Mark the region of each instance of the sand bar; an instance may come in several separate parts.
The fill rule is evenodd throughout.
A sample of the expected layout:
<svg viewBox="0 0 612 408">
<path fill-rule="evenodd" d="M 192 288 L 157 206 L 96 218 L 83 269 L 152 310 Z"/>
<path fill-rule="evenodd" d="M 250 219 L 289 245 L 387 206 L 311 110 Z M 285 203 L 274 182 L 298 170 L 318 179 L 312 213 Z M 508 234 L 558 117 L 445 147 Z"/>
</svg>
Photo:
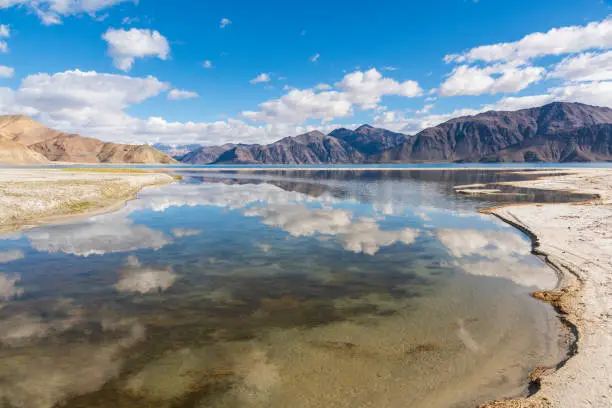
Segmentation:
<svg viewBox="0 0 612 408">
<path fill-rule="evenodd" d="M 612 407 L 612 169 L 579 169 L 557 176 L 548 174 L 540 179 L 505 183 L 520 187 L 566 191 L 599 195 L 600 199 L 588 203 L 572 204 L 535 204 L 503 206 L 489 211 L 531 235 L 534 241 L 534 251 L 544 256 L 550 264 L 562 273 L 561 286 L 555 291 L 536 293 L 537 297 L 550 301 L 578 336 L 573 356 L 555 370 L 543 371 L 534 376 L 541 389 L 527 400 L 495 402 L 484 406 L 491 407 Z"/>
<path fill-rule="evenodd" d="M 168 184 L 174 180 L 170 175 L 144 172 L 136 170 L 125 171 L 120 169 L 111 170 L 65 169 L 23 169 L 3 168 L 0 172 L 0 232 L 8 232 L 44 224 L 62 222 L 77 216 L 93 215 L 119 208 L 128 200 L 133 199 L 138 191 L 145 187 Z"/>
</svg>

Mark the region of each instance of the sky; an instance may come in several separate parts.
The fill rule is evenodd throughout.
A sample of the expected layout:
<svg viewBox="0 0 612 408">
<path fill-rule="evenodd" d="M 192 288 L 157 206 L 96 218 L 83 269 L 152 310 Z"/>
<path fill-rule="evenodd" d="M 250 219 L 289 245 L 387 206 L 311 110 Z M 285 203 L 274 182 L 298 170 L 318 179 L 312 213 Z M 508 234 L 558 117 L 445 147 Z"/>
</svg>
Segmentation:
<svg viewBox="0 0 612 408">
<path fill-rule="evenodd" d="M 456 117 L 492 110 L 517 110 L 562 100 L 612 107 L 612 0 L 384 0 L 376 2 L 349 0 L 272 1 L 232 0 L 221 1 L 191 0 L 0 0 L 0 114 L 26 114 L 53 128 L 110 141 L 133 143 L 198 144 L 215 145 L 230 142 L 263 144 L 312 130 L 330 131 L 338 127 L 353 128 L 365 123 L 409 134 Z"/>
</svg>

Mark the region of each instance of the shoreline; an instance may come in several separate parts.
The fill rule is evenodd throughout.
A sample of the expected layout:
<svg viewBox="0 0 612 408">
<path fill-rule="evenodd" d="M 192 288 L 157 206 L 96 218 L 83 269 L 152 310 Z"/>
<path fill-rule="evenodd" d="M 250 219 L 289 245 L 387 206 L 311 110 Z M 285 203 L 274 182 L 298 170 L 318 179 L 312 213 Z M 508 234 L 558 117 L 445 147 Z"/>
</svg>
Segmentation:
<svg viewBox="0 0 612 408">
<path fill-rule="evenodd" d="M 118 210 L 128 202 L 134 199 L 143 188 L 161 186 L 172 183 L 175 179 L 171 175 L 160 173 L 114 171 L 106 172 L 64 169 L 17 169 L 13 168 L 0 173 L 0 233 L 8 233 L 45 225 L 67 223 L 76 219 L 85 218 Z"/>
<path fill-rule="evenodd" d="M 549 174 L 534 180 L 506 182 L 502 184 L 528 188 L 538 188 L 578 193 L 595 194 L 599 199 L 579 203 L 559 204 L 510 204 L 481 211 L 495 216 L 529 236 L 532 242 L 533 253 L 544 258 L 547 263 L 561 274 L 560 282 L 554 290 L 534 292 L 533 296 L 552 305 L 557 312 L 561 321 L 574 335 L 575 339 L 568 352 L 567 358 L 558 363 L 556 367 L 548 369 L 537 367 L 529 378 L 536 391 L 528 398 L 493 401 L 479 406 L 483 408 L 602 407 L 610 406 L 612 367 L 612 313 L 612 228 L 612 172 L 601 169 L 579 169 L 557 175 Z"/>
</svg>

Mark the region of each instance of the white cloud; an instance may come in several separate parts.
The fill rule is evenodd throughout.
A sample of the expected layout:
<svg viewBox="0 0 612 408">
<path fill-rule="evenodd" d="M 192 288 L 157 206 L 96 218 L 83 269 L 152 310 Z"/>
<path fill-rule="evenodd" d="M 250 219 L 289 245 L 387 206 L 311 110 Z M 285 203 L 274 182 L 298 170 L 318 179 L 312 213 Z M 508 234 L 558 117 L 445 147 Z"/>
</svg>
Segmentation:
<svg viewBox="0 0 612 408">
<path fill-rule="evenodd" d="M 9 38 L 10 38 L 10 26 L 4 24 L 0 24 L 0 39 Z M 4 40 L 0 40 L 0 52 L 4 53 L 8 52 L 8 43 Z M 0 4 L 0 9 L 1 7 L 1 2 Z"/>
<path fill-rule="evenodd" d="M 171 100 L 178 100 L 191 99 L 198 98 L 199 94 L 196 92 L 177 89 L 172 89 L 168 94 L 168 99 Z"/>
<path fill-rule="evenodd" d="M 203 67 L 209 69 L 213 68 L 213 66 L 212 61 L 208 60 L 205 60 L 202 64 Z"/>
<path fill-rule="evenodd" d="M 17 91 L 6 92 L 4 101 L 0 93 L 0 111 L 8 113 L 19 112 L 36 115 L 50 124 L 66 131 L 88 129 L 108 133 L 109 126 L 115 128 L 132 125 L 132 120 L 123 112 L 130 104 L 139 103 L 166 90 L 168 86 L 154 77 L 138 78 L 120 75 L 98 73 L 94 71 L 86 72 L 76 70 L 62 72 L 51 75 L 42 73 L 28 76 L 23 79 Z"/>
<path fill-rule="evenodd" d="M 2 307 L 2 303 L 6 302 L 17 296 L 21 295 L 23 292 L 23 290 L 15 285 L 20 281 L 20 275 L 17 274 L 13 275 L 9 275 L 0 273 L 0 308 Z"/>
<path fill-rule="evenodd" d="M 453 111 L 449 113 L 411 117 L 407 116 L 405 112 L 392 110 L 383 112 L 375 116 L 373 122 L 376 125 L 394 131 L 412 134 L 416 133 L 426 128 L 432 127 L 457 117 L 479 114 L 487 109 L 474 109 L 466 108 Z"/>
<path fill-rule="evenodd" d="M 310 61 L 314 63 L 318 61 L 320 57 L 320 55 L 321 54 L 317 53 L 316 54 L 310 57 Z"/>
<path fill-rule="evenodd" d="M 446 80 L 440 85 L 439 94 L 443 96 L 472 95 L 491 94 L 517 92 L 527 88 L 531 84 L 539 81 L 544 77 L 545 69 L 540 67 L 524 66 L 513 64 L 497 64 L 482 68 L 474 66 L 462 65 L 456 67 Z"/>
<path fill-rule="evenodd" d="M 352 213 L 343 209 L 319 208 L 310 208 L 301 204 L 282 204 L 251 207 L 244 211 L 245 216 L 261 217 L 264 224 L 280 228 L 297 237 L 302 236 L 327 235 L 335 238 L 345 250 L 357 253 L 364 253 L 370 255 L 375 255 L 382 248 L 401 242 L 407 245 L 412 244 L 421 232 L 408 228 L 397 231 L 381 230 L 375 219 L 367 218 L 354 219 Z"/>
<path fill-rule="evenodd" d="M 203 230 L 184 228 L 173 228 L 172 233 L 175 237 L 179 238 L 196 236 L 201 234 Z"/>
<path fill-rule="evenodd" d="M 254 78 L 249 81 L 249 83 L 254 84 L 262 83 L 266 83 L 271 81 L 271 78 L 269 74 L 267 73 L 261 73 Z"/>
<path fill-rule="evenodd" d="M 8 67 L 3 65 L 0 65 L 0 78 L 9 78 L 13 77 L 14 73 L 14 69 L 12 67 Z"/>
<path fill-rule="evenodd" d="M 281 98 L 265 102 L 259 105 L 260 110 L 256 112 L 252 111 L 241 112 L 243 116 L 254 121 L 273 123 L 302 123 L 309 119 L 320 119 L 324 121 L 329 121 L 335 118 L 353 115 L 354 104 L 363 109 L 374 109 L 384 95 L 392 95 L 412 97 L 421 95 L 422 91 L 418 84 L 413 81 L 406 81 L 401 83 L 389 78 L 384 78 L 375 68 L 365 72 L 357 71 L 346 75 L 343 80 L 335 84 L 339 91 L 332 91 L 318 92 L 314 89 L 293 89 Z"/>
<path fill-rule="evenodd" d="M 102 321 L 100 325 L 105 332 L 113 332 L 107 335 L 109 341 L 99 342 L 48 342 L 36 344 L 32 349 L 37 351 L 32 353 L 10 352 L 3 353 L 3 363 L 0 367 L 0 376 L 3 380 L 0 387 L 4 405 L 11 406 L 50 408 L 76 396 L 95 392 L 120 373 L 126 351 L 145 338 L 145 327 L 137 323 L 126 324 L 127 319 L 113 318 L 111 322 Z M 21 323 L 26 326 L 19 326 L 20 321 L 12 320 L 10 323 L 13 328 L 12 336 L 39 336 L 52 329 L 65 329 L 71 322 L 50 322 L 48 317 L 42 319 L 31 316 L 23 316 Z"/>
<path fill-rule="evenodd" d="M 425 104 L 422 109 L 416 111 L 417 116 L 418 115 L 421 115 L 429 113 L 433 108 L 434 106 L 434 104 Z"/>
<path fill-rule="evenodd" d="M 24 255 L 23 251 L 14 249 L 16 250 L 14 250 L 0 251 L 0 263 L 8 263 L 17 260 L 23 259 Z"/>
<path fill-rule="evenodd" d="M 591 81 L 612 80 L 612 51 L 608 51 L 603 53 L 585 53 L 578 55 L 568 57 L 564 59 L 559 63 L 555 65 L 554 70 L 550 73 L 550 77 L 555 78 L 560 78 L 572 81 Z"/>
<path fill-rule="evenodd" d="M 100 11 L 124 2 L 137 2 L 137 0 L 2 0 L 0 3 L 0 9 L 15 6 L 24 6 L 30 9 L 40 18 L 42 23 L 46 25 L 61 24 L 61 18 L 64 17 L 85 14 L 95 17 L 95 14 Z"/>
<path fill-rule="evenodd" d="M 156 57 L 162 60 L 167 60 L 170 51 L 170 47 L 167 39 L 157 31 L 133 28 L 129 30 L 110 28 L 102 37 L 108 44 L 108 51 L 113 60 L 113 64 L 118 68 L 124 71 L 130 71 L 136 58 L 152 57 Z"/>
<path fill-rule="evenodd" d="M 436 236 L 454 258 L 453 263 L 461 268 L 466 272 L 474 275 L 499 277 L 511 280 L 520 285 L 548 289 L 553 288 L 557 280 L 555 273 L 543 264 L 533 263 L 531 256 L 531 247 L 528 241 L 524 240 L 516 231 L 508 230 L 495 230 L 489 231 L 481 230 L 441 229 L 436 232 Z"/>
<path fill-rule="evenodd" d="M 382 68 L 382 70 L 389 71 L 396 71 L 400 68 L 393 66 L 386 66 Z"/>
<path fill-rule="evenodd" d="M 126 261 L 125 267 L 120 272 L 120 277 L 115 287 L 120 292 L 135 292 L 143 294 L 152 292 L 165 291 L 173 285 L 177 278 L 177 276 L 170 267 L 163 269 L 154 269 L 150 267 L 143 267 L 138 259 L 134 256 L 129 256 Z"/>
<path fill-rule="evenodd" d="M 494 230 L 490 231 L 470 230 L 448 229 L 441 229 L 436 232 L 436 236 L 455 258 L 474 256 L 491 260 L 506 259 L 529 255 L 531 251 L 529 244 L 519 234 L 512 231 Z"/>
<path fill-rule="evenodd" d="M 312 89 L 293 89 L 280 98 L 264 102 L 259 105 L 260 111 L 245 111 L 241 114 L 248 119 L 259 122 L 276 123 L 302 123 L 309 119 L 320 119 L 324 121 L 329 121 L 338 117 L 346 117 L 352 114 L 352 103 L 346 99 L 346 95 L 337 91 L 317 92 Z"/>
<path fill-rule="evenodd" d="M 224 28 L 233 23 L 232 22 L 232 21 L 227 18 L 223 18 L 220 20 L 220 24 L 219 26 L 220 28 Z"/>
<path fill-rule="evenodd" d="M 461 54 L 447 55 L 445 61 L 450 62 L 454 61 L 460 63 L 478 61 L 490 62 L 499 61 L 511 61 L 524 60 L 549 55 L 561 55 L 595 49 L 602 49 L 612 48 L 612 18 L 608 18 L 602 21 L 590 23 L 584 26 L 570 26 L 552 29 L 544 33 L 539 32 L 530 34 L 515 42 L 500 43 L 476 47 Z"/>
<path fill-rule="evenodd" d="M 317 90 L 328 90 L 332 89 L 332 86 L 328 85 L 330 84 L 321 83 L 315 86 L 316 91 Z"/>
<path fill-rule="evenodd" d="M 336 87 L 348 95 L 349 100 L 354 103 L 360 105 L 364 109 L 373 109 L 380 101 L 382 96 L 389 95 L 394 95 L 408 97 L 414 97 L 422 95 L 422 90 L 417 82 L 409 80 L 400 83 L 390 78 L 385 78 L 374 68 L 364 72 L 358 71 L 348 74 L 340 82 L 336 84 Z"/>
<path fill-rule="evenodd" d="M 46 227 L 26 232 L 25 234 L 33 248 L 38 251 L 52 253 L 60 252 L 82 257 L 112 253 L 130 252 L 139 249 L 150 249 L 157 250 L 171 243 L 172 239 L 159 231 L 153 230 L 143 225 L 134 224 L 125 216 L 129 209 L 93 218 L 68 226 L 59 225 Z"/>
</svg>

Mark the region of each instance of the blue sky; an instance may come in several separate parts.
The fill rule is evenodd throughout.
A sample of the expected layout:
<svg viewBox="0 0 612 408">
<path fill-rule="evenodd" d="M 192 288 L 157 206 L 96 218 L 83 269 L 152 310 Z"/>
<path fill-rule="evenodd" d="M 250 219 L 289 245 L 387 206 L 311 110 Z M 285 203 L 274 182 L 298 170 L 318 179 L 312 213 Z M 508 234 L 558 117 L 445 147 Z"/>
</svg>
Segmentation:
<svg viewBox="0 0 612 408">
<path fill-rule="evenodd" d="M 0 0 L 0 113 L 24 113 L 58 129 L 115 141 L 180 143 L 267 142 L 312 129 L 328 131 L 337 126 L 355 126 L 366 122 L 410 134 L 455 116 L 491 109 L 519 109 L 562 99 L 612 107 L 612 55 L 612 8 L 609 1 L 593 0 L 454 0 L 358 2 L 345 0 L 300 2 L 239 0 L 220 2 L 139 0 Z"/>
</svg>

